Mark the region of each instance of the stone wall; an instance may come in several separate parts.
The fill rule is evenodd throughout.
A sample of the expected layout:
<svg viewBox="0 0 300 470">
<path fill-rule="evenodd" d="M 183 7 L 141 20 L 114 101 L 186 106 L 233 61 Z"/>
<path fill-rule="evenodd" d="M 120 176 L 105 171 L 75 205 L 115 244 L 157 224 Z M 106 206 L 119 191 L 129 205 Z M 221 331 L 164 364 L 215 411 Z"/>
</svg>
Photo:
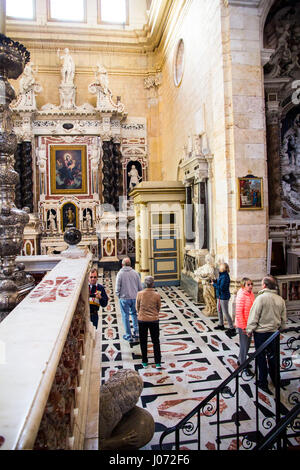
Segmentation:
<svg viewBox="0 0 300 470">
<path fill-rule="evenodd" d="M 259 16 L 257 8 L 226 6 L 220 0 L 202 0 L 200 9 L 197 1 L 190 2 L 183 14 L 181 24 L 175 28 L 163 68 L 163 78 L 160 90 L 160 133 L 162 168 L 162 178 L 176 178 L 177 166 L 183 154 L 183 146 L 187 144 L 189 135 L 195 134 L 200 124 L 199 117 L 204 109 L 204 127 L 207 134 L 209 148 L 213 156 L 213 214 L 214 236 L 212 246 L 218 257 L 222 257 L 230 264 L 232 277 L 238 279 L 246 274 L 258 280 L 265 271 L 266 245 L 267 194 L 265 134 L 263 88 L 260 49 Z M 237 177 L 245 176 L 250 173 L 264 178 L 264 209 L 260 211 L 237 211 Z M 173 81 L 174 57 L 176 46 L 180 38 L 184 40 L 185 52 L 185 59 L 183 79 L 180 86 L 176 87 Z"/>
<path fill-rule="evenodd" d="M 90 24 L 75 31 L 49 26 L 46 32 L 42 32 L 41 26 L 37 26 L 30 31 L 25 29 L 12 31 L 12 36 L 30 48 L 33 63 L 39 67 L 37 80 L 45 90 L 37 96 L 38 107 L 49 102 L 55 104 L 59 102 L 58 89 L 60 78 L 60 66 L 57 55 L 57 48 L 69 47 L 76 66 L 77 105 L 87 102 L 93 104 L 95 99 L 88 91 L 97 63 L 102 63 L 108 71 L 111 89 L 115 97 L 120 95 L 129 115 L 147 117 L 149 167 L 148 180 L 177 180 L 178 166 L 190 137 L 202 131 L 206 132 L 209 150 L 213 155 L 212 191 L 213 209 L 211 220 L 212 241 L 211 246 L 217 256 L 229 262 L 233 279 L 239 279 L 245 275 L 258 279 L 265 273 L 266 264 L 267 222 L 268 209 L 264 102 L 261 60 L 261 19 L 257 1 L 181 0 L 175 2 L 165 1 L 166 11 L 160 42 L 151 39 L 148 26 L 132 31 L 108 32 L 106 44 L 102 32 Z M 263 178 L 264 186 L 264 210 L 238 211 L 237 190 L 237 179 L 250 173 Z M 180 39 L 184 41 L 185 62 L 181 84 L 177 86 L 173 82 L 175 49 Z M 151 77 L 160 76 L 156 79 L 151 82 Z"/>
</svg>

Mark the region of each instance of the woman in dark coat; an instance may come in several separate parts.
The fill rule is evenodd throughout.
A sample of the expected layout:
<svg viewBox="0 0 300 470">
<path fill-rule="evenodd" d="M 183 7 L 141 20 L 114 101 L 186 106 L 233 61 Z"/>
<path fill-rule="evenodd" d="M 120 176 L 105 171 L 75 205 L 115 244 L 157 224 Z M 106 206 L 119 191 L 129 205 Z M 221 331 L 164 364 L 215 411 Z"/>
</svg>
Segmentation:
<svg viewBox="0 0 300 470">
<path fill-rule="evenodd" d="M 226 334 L 230 337 L 234 336 L 236 333 L 231 317 L 228 311 L 228 307 L 230 296 L 230 292 L 229 290 L 230 284 L 229 267 L 227 263 L 220 264 L 219 277 L 213 284 L 216 290 L 217 304 L 218 313 L 219 319 L 219 325 L 214 328 L 220 330 L 225 330 L 224 324 L 223 313 L 227 320 L 229 327 L 230 328 L 226 330 Z"/>
</svg>

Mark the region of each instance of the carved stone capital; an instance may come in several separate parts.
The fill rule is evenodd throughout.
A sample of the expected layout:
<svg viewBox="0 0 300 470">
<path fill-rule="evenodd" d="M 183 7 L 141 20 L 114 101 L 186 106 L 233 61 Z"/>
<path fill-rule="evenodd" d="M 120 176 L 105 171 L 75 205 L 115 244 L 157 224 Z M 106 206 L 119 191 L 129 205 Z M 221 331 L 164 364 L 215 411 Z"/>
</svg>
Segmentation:
<svg viewBox="0 0 300 470">
<path fill-rule="evenodd" d="M 162 75 L 160 72 L 152 75 L 150 75 L 144 79 L 144 88 L 147 89 L 154 87 L 158 88 L 162 83 Z"/>
</svg>

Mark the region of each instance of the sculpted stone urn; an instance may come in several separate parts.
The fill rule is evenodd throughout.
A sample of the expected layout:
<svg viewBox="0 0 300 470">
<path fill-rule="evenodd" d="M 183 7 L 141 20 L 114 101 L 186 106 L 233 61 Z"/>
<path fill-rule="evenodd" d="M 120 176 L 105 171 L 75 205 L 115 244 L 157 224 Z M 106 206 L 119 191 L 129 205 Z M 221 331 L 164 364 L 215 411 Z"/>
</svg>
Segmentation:
<svg viewBox="0 0 300 470">
<path fill-rule="evenodd" d="M 152 415 L 146 410 L 136 405 L 143 389 L 143 381 L 139 374 L 135 370 L 127 369 L 122 369 L 115 373 L 104 383 L 100 389 L 99 418 L 99 450 L 136 450 L 146 445 L 153 437 L 155 430 L 155 424 Z"/>
<path fill-rule="evenodd" d="M 34 280 L 30 275 L 26 275 L 23 266 L 16 265 L 16 257 L 21 254 L 24 229 L 29 220 L 28 210 L 17 209 L 14 202 L 15 198 L 14 190 L 19 177 L 13 167 L 14 160 L 12 156 L 15 152 L 17 147 L 17 138 L 13 131 L 13 127 L 9 105 L 16 98 L 15 91 L 7 79 L 17 79 L 23 71 L 26 64 L 30 59 L 30 54 L 23 45 L 0 33 L 0 323 L 23 297 L 25 292 L 24 285 L 28 286 L 30 290 L 34 285 Z"/>
</svg>

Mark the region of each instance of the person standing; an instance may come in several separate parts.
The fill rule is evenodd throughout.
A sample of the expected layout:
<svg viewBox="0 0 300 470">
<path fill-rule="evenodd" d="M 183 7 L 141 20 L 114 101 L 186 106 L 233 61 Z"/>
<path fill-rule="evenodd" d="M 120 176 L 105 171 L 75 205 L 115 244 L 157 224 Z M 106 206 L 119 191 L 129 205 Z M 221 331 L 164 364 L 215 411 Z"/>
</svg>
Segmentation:
<svg viewBox="0 0 300 470">
<path fill-rule="evenodd" d="M 253 334 L 256 351 L 275 331 L 285 329 L 286 320 L 286 307 L 284 299 L 277 293 L 277 287 L 276 280 L 270 276 L 266 276 L 262 281 L 262 290 L 260 290 L 251 308 L 248 319 L 246 330 L 249 336 Z M 275 386 L 276 356 L 275 342 L 273 340 L 265 350 L 258 355 L 257 359 L 259 376 L 257 385 L 267 393 L 272 394 L 268 387 L 268 373 Z"/>
<path fill-rule="evenodd" d="M 226 317 L 229 327 L 226 331 L 226 333 L 230 338 L 236 334 L 231 317 L 228 311 L 228 306 L 230 297 L 230 293 L 229 289 L 230 285 L 229 266 L 227 263 L 223 263 L 220 265 L 219 276 L 218 278 L 213 284 L 216 290 L 217 303 L 217 307 L 219 319 L 219 325 L 214 328 L 220 330 L 225 330 L 224 324 L 224 320 L 223 315 Z"/>
<path fill-rule="evenodd" d="M 124 339 L 130 342 L 139 339 L 139 331 L 136 308 L 136 301 L 137 293 L 143 289 L 139 274 L 131 267 L 131 261 L 129 257 L 125 257 L 122 262 L 122 268 L 118 273 L 116 279 L 116 294 L 119 299 L 123 323 L 125 330 L 125 335 L 122 335 Z M 130 318 L 131 314 L 134 333 L 131 335 Z"/>
<path fill-rule="evenodd" d="M 253 283 L 248 277 L 244 277 L 241 282 L 241 287 L 237 293 L 236 304 L 235 327 L 237 328 L 239 336 L 240 351 L 238 361 L 238 365 L 242 364 L 246 360 L 248 351 L 250 346 L 251 338 L 247 334 L 246 330 L 249 313 L 255 299 L 255 297 L 252 291 L 253 289 Z"/>
<path fill-rule="evenodd" d="M 142 356 L 142 364 L 144 368 L 148 367 L 147 342 L 148 334 L 148 330 L 150 331 L 151 339 L 153 344 L 155 365 L 157 369 L 161 369 L 161 354 L 159 338 L 159 315 L 161 304 L 161 298 L 154 288 L 154 278 L 151 276 L 147 276 L 144 281 L 145 289 L 137 294 L 136 307 L 138 314 L 138 320 L 140 336 L 140 345 Z"/>
<path fill-rule="evenodd" d="M 89 295 L 90 315 L 90 319 L 97 330 L 99 315 L 98 317 L 98 312 L 100 307 L 106 307 L 108 303 L 108 297 L 106 293 L 105 289 L 103 285 L 97 283 L 98 277 L 98 272 L 96 268 L 94 268 L 90 271 L 89 278 Z"/>
</svg>

